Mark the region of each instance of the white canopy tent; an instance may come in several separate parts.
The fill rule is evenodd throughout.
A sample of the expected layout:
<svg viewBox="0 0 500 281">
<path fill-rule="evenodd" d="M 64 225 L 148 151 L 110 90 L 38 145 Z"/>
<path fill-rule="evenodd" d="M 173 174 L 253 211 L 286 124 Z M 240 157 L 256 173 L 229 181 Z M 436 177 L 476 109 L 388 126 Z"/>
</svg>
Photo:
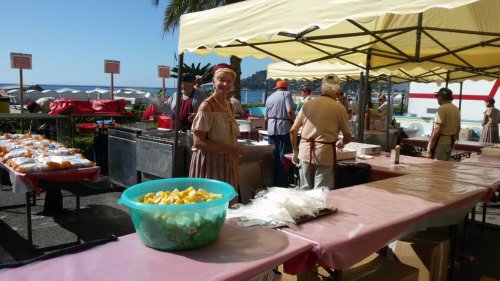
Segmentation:
<svg viewBox="0 0 500 281">
<path fill-rule="evenodd" d="M 299 66 L 294 65 L 284 62 L 279 62 L 267 65 L 267 79 L 277 79 L 300 80 L 315 80 L 320 79 L 329 74 L 335 74 L 345 81 L 348 78 L 359 79 L 360 73 L 364 72 L 363 68 L 347 64 L 335 63 L 326 62 L 317 62 Z M 370 73 L 374 76 L 378 76 L 378 73 Z"/>
<path fill-rule="evenodd" d="M 252 56 L 258 58 L 270 57 L 294 64 L 302 65 L 317 61 L 337 59 L 357 65 L 361 63 L 366 65 L 366 55 L 370 54 L 370 69 L 384 68 L 393 65 L 403 65 L 407 69 L 414 69 L 414 63 L 428 62 L 452 67 L 475 68 L 486 68 L 499 65 L 500 18 L 497 13 L 500 8 L 500 1 L 496 0 L 382 0 L 378 1 L 358 0 L 327 0 L 315 1 L 314 5 L 303 0 L 250 0 L 205 11 L 183 15 L 181 19 L 179 38 L 179 52 L 195 52 L 199 54 L 216 53 L 223 56 L 236 55 L 241 57 Z"/>
<path fill-rule="evenodd" d="M 311 3 L 300 0 L 250 0 L 218 8 L 182 16 L 179 35 L 179 53 L 194 52 L 202 55 L 213 53 L 223 56 L 234 55 L 240 57 L 252 56 L 258 58 L 269 57 L 296 65 L 305 65 L 319 61 L 342 62 L 364 67 L 368 75 L 370 70 L 412 70 L 418 67 L 428 70 L 438 67 L 446 70 L 445 80 L 451 71 L 466 71 L 472 80 L 476 75 L 500 79 L 500 18 L 498 14 L 500 7 L 500 1 L 496 0 L 382 0 L 378 1 L 362 0 L 322 0 Z M 360 130 L 359 140 L 363 140 L 363 130 Z M 408 73 L 404 76 L 416 76 Z"/>
</svg>

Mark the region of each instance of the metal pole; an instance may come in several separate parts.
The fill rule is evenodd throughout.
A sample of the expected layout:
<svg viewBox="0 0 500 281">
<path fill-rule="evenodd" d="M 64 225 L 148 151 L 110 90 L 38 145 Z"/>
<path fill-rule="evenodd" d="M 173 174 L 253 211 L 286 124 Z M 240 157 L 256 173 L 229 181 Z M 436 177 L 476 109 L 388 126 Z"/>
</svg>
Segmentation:
<svg viewBox="0 0 500 281">
<path fill-rule="evenodd" d="M 179 156 L 178 150 L 179 144 L 178 145 L 179 138 L 180 120 L 179 116 L 180 112 L 180 99 L 182 94 L 181 89 L 181 84 L 179 80 L 182 76 L 182 67 L 184 58 L 183 53 L 179 54 L 178 73 L 178 78 L 177 89 L 175 99 L 175 114 L 174 138 L 173 155 L 172 159 L 173 163 L 172 167 L 173 169 L 173 175 L 174 177 L 178 176 L 177 172 L 180 167 L 177 167 L 176 163 Z"/>
<path fill-rule="evenodd" d="M 403 114 L 404 104 L 404 95 L 405 97 L 404 93 L 406 92 L 402 91 L 401 103 L 400 110 L 400 114 L 401 116 L 405 115 Z"/>
<path fill-rule="evenodd" d="M 112 72 L 111 75 L 111 100 L 114 100 L 114 77 Z"/>
<path fill-rule="evenodd" d="M 445 87 L 448 88 L 449 80 L 450 72 L 448 69 L 446 76 L 446 82 Z"/>
<path fill-rule="evenodd" d="M 390 139 L 390 133 L 389 126 L 391 122 L 392 118 L 392 112 L 393 106 L 392 97 L 392 85 L 391 76 L 389 76 L 388 79 L 388 93 L 387 98 L 388 106 L 388 110 L 386 118 L 386 150 L 389 151 L 391 149 L 389 141 Z"/>
<path fill-rule="evenodd" d="M 364 115 L 365 114 L 361 115 L 363 111 L 362 109 L 363 107 L 362 98 L 363 100 L 363 89 L 364 85 L 363 81 L 364 81 L 363 77 L 363 72 L 361 72 L 360 75 L 359 81 L 360 83 L 358 99 L 358 105 L 359 109 L 358 113 L 358 140 L 356 141 L 360 142 L 363 137 L 364 123 Z"/>
<path fill-rule="evenodd" d="M 266 102 L 268 97 L 268 93 L 269 79 L 266 79 L 266 87 L 265 92 L 264 105 Z"/>
<path fill-rule="evenodd" d="M 23 93 L 23 77 L 22 68 L 19 69 L 20 81 L 20 86 L 19 91 L 20 89 L 20 112 L 23 113 L 24 111 L 23 104 L 24 106 Z"/>
<path fill-rule="evenodd" d="M 162 94 L 164 101 L 166 97 L 165 88 L 165 79 L 163 76 L 162 81 Z"/>
<path fill-rule="evenodd" d="M 363 124 L 364 125 L 366 99 L 370 98 L 371 101 L 371 91 L 369 92 L 370 89 L 369 84 L 369 74 L 371 66 L 370 64 L 371 58 L 371 49 L 368 49 L 368 51 L 366 61 L 366 71 L 364 79 L 365 79 L 364 91 L 365 91 L 363 100 L 361 101 L 363 102 L 360 114 L 362 116 Z M 364 138 L 364 126 L 360 132 L 360 138 L 359 142 L 363 142 Z"/>
<path fill-rule="evenodd" d="M 461 112 L 462 97 L 463 91 L 463 82 L 460 82 L 460 87 L 459 102 L 459 111 Z"/>
</svg>

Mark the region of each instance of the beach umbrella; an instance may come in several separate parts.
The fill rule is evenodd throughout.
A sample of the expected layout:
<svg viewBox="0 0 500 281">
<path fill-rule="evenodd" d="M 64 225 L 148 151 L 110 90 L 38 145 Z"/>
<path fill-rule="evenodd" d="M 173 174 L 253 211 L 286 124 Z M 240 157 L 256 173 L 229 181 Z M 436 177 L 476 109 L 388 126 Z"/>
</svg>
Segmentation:
<svg viewBox="0 0 500 281">
<path fill-rule="evenodd" d="M 53 90 L 43 90 L 42 93 L 47 96 L 57 95 L 58 94 L 57 91 Z"/>
</svg>

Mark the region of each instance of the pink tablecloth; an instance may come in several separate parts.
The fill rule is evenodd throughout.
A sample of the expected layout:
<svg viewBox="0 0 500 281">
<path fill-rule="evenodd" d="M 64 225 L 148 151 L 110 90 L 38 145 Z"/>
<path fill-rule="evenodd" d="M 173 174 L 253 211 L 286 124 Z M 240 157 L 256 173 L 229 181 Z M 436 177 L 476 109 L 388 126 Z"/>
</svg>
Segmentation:
<svg viewBox="0 0 500 281">
<path fill-rule="evenodd" d="M 384 154 L 374 155 L 374 159 L 360 160 L 362 159 L 348 160 L 348 162 L 366 163 L 372 166 L 372 178 L 377 179 L 384 179 L 406 175 L 421 174 L 423 173 L 431 179 L 438 178 L 444 178 L 448 180 L 462 182 L 488 188 L 492 191 L 500 189 L 500 166 L 490 165 L 475 165 L 470 162 L 463 161 L 459 162 L 443 161 L 417 157 L 413 157 L 401 155 L 399 164 L 392 164 L 389 157 Z M 485 160 L 489 160 L 494 163 L 491 159 L 483 156 Z"/>
<path fill-rule="evenodd" d="M 87 168 L 60 170 L 32 173 L 20 173 L 13 170 L 9 167 L 2 164 L 2 166 L 8 170 L 14 193 L 23 193 L 34 190 L 38 194 L 40 190 L 39 181 L 62 182 L 77 182 L 83 180 L 88 180 L 91 182 L 97 182 L 100 172 L 100 167 L 96 166 Z"/>
<path fill-rule="evenodd" d="M 312 249 L 319 263 L 335 269 L 346 269 L 392 241 L 413 230 L 413 225 L 425 219 L 426 215 L 440 206 L 440 204 L 423 200 L 416 197 L 391 193 L 387 191 L 362 185 L 331 191 L 328 196 L 328 202 L 338 209 L 337 213 L 314 220 L 300 225 L 298 229 L 282 228 L 283 232 L 301 237 L 316 244 Z M 289 261 L 285 266 L 285 271 L 292 274 L 307 270 L 306 264 L 300 265 Z"/>
<path fill-rule="evenodd" d="M 444 180 L 434 180 L 412 175 L 408 175 L 338 190 L 331 191 L 328 197 L 328 201 L 339 209 L 336 214 L 305 223 L 297 229 L 283 229 L 284 232 L 301 237 L 316 244 L 312 249 L 319 263 L 332 268 L 345 269 L 350 267 L 375 251 L 406 234 L 432 226 L 456 224 L 487 192 L 486 188 L 463 183 Z M 293 274 L 308 269 L 290 261 L 285 266 L 285 271 Z"/>
<path fill-rule="evenodd" d="M 483 154 L 474 156 L 471 157 L 463 160 L 459 163 L 470 165 L 476 165 L 484 167 L 495 167 L 500 168 L 500 157 L 498 156 L 494 156 L 484 155 Z"/>
<path fill-rule="evenodd" d="M 457 141 L 454 146 L 455 151 L 456 150 L 460 150 L 477 152 L 481 152 L 481 148 L 492 146 L 495 144 L 489 143 L 480 142 L 468 141 Z M 429 139 L 425 138 L 406 138 L 401 140 L 401 144 L 404 145 L 410 145 L 425 148 L 427 147 Z"/>
<path fill-rule="evenodd" d="M 13 269 L 0 270 L 0 280 L 29 280 L 38 281 L 43 280 L 60 281 L 95 280 L 106 281 L 127 280 L 248 280 L 272 269 L 294 257 L 304 254 L 312 247 L 312 243 L 308 241 L 282 233 L 273 229 L 259 228 L 242 228 L 226 222 L 218 240 L 212 244 L 195 250 L 174 252 L 164 252 L 152 249 L 142 245 L 136 233 L 121 237 L 118 242 L 112 242 L 89 250 L 36 263 Z"/>
<path fill-rule="evenodd" d="M 371 175 L 372 179 L 384 179 L 404 175 L 411 173 L 414 168 L 417 168 L 423 165 L 427 165 L 440 160 L 435 160 L 427 158 L 406 156 L 401 154 L 399 164 L 395 164 L 391 163 L 390 156 L 388 153 L 380 153 L 382 154 L 370 155 L 374 158 L 370 159 L 360 159 L 358 158 L 350 160 L 342 160 L 343 162 L 360 163 L 364 163 L 368 164 L 372 167 L 372 171 Z"/>
</svg>

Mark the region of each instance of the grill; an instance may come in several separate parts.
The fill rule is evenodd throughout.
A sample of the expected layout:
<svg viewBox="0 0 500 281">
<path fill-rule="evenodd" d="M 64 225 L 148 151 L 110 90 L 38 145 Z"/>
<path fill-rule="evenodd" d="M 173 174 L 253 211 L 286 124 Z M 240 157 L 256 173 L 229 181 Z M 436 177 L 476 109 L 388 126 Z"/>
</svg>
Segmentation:
<svg viewBox="0 0 500 281">
<path fill-rule="evenodd" d="M 108 178 L 111 183 L 123 187 L 129 187 L 140 182 L 136 168 L 136 140 L 142 131 L 138 129 L 132 128 L 121 127 L 119 128 L 108 128 Z"/>
<path fill-rule="evenodd" d="M 137 170 L 140 174 L 143 182 L 144 181 L 161 178 L 183 177 L 188 175 L 188 165 L 190 162 L 190 157 L 188 157 L 186 146 L 187 142 L 186 133 L 179 133 L 179 143 L 177 152 L 176 163 L 173 163 L 174 137 L 172 132 L 157 132 L 157 133 L 138 136 L 136 142 L 137 163 L 136 164 Z"/>
</svg>

